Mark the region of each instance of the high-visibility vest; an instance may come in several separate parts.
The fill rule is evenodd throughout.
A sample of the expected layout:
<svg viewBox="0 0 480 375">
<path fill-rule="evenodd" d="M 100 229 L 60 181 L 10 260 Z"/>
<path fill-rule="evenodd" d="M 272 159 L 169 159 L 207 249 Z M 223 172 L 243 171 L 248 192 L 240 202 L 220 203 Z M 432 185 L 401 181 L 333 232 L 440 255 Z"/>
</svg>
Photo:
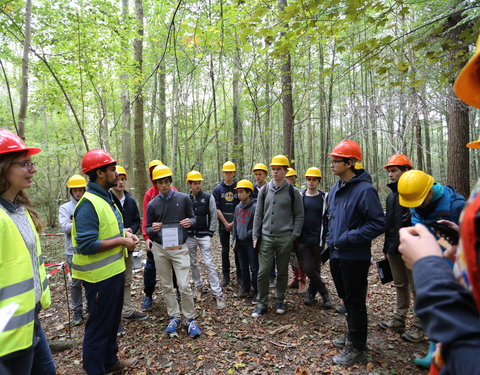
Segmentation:
<svg viewBox="0 0 480 375">
<path fill-rule="evenodd" d="M 33 345 L 35 310 L 36 300 L 35 296 L 33 267 L 29 251 L 26 246 L 22 236 L 14 222 L 2 208 L 0 211 L 0 308 L 13 304 L 18 304 L 18 308 L 5 327 L 4 331 L 0 333 L 0 357 L 21 350 L 29 348 Z M 51 304 L 50 292 L 46 275 L 39 237 L 34 224 L 27 210 L 25 211 L 36 240 L 36 252 L 42 292 L 40 302 L 44 309 Z"/>
<path fill-rule="evenodd" d="M 90 255 L 83 255 L 76 249 L 77 245 L 76 238 L 76 224 L 74 219 L 72 225 L 72 242 L 75 249 L 72 261 L 72 277 L 92 283 L 99 282 L 121 273 L 126 269 L 124 257 L 126 250 L 124 246 L 118 246 L 109 250 Z M 98 234 L 98 240 L 104 240 L 119 237 L 123 237 L 124 234 L 120 230 L 117 218 L 110 204 L 104 199 L 90 192 L 85 192 L 77 205 L 76 210 L 84 199 L 89 200 L 92 204 L 97 214 L 99 223 Z"/>
</svg>

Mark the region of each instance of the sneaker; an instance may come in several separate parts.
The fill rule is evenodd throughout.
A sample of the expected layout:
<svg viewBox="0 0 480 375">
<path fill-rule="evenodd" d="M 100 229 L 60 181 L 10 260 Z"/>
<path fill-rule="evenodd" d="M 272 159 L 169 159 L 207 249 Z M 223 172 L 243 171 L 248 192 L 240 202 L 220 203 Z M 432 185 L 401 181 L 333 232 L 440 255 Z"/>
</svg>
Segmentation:
<svg viewBox="0 0 480 375">
<path fill-rule="evenodd" d="M 284 302 L 277 302 L 275 306 L 276 306 L 276 314 L 283 315 L 286 311 L 286 306 Z"/>
<path fill-rule="evenodd" d="M 387 322 L 383 321 L 379 323 L 378 322 L 378 327 L 385 330 L 390 329 L 391 329 L 400 333 L 403 333 L 405 330 L 405 321 L 396 318 L 392 318 L 391 320 Z"/>
<path fill-rule="evenodd" d="M 276 286 L 276 277 L 271 277 L 269 280 L 269 288 L 275 288 Z"/>
<path fill-rule="evenodd" d="M 173 334 L 177 333 L 177 329 L 178 325 L 182 322 L 180 320 L 173 317 L 171 317 L 168 325 L 166 328 L 165 332 L 170 335 Z"/>
<path fill-rule="evenodd" d="M 298 289 L 299 285 L 299 284 L 298 280 L 294 279 L 292 279 L 288 285 L 288 288 L 294 289 Z"/>
<path fill-rule="evenodd" d="M 300 294 L 304 294 L 306 293 L 308 289 L 308 285 L 304 282 L 299 282 L 298 284 L 298 288 L 297 293 Z"/>
<path fill-rule="evenodd" d="M 359 350 L 353 347 L 351 342 L 347 341 L 341 353 L 337 355 L 332 358 L 333 363 L 337 365 L 349 366 L 357 363 L 365 361 L 365 350 Z"/>
<path fill-rule="evenodd" d="M 153 301 L 151 296 L 146 296 L 143 301 L 142 305 L 141 306 L 141 310 L 144 311 L 150 311 L 152 308 Z"/>
<path fill-rule="evenodd" d="M 83 320 L 83 316 L 81 311 L 77 311 L 79 312 L 74 312 L 74 316 L 70 324 L 72 326 L 77 326 L 81 324 L 82 324 Z"/>
<path fill-rule="evenodd" d="M 259 302 L 258 296 L 259 295 L 255 294 L 251 301 L 252 305 L 258 305 L 260 301 Z"/>
<path fill-rule="evenodd" d="M 201 332 L 194 319 L 190 319 L 187 323 L 187 330 L 189 334 L 192 338 L 196 338 L 196 337 L 200 336 Z"/>
<path fill-rule="evenodd" d="M 423 341 L 424 339 L 424 331 L 418 327 L 414 326 L 411 330 L 406 332 L 401 335 L 401 338 L 406 341 L 413 343 L 418 343 Z"/>
<path fill-rule="evenodd" d="M 332 344 L 337 348 L 343 349 L 345 346 L 346 338 L 346 334 L 343 335 L 333 340 L 332 339 Z"/>
<path fill-rule="evenodd" d="M 122 325 L 120 323 L 117 333 L 117 337 L 122 337 L 126 335 L 126 332 Z"/>
<path fill-rule="evenodd" d="M 216 297 L 216 301 L 217 309 L 221 310 L 221 309 L 225 308 L 226 305 L 225 300 L 223 296 L 218 296 L 220 297 Z"/>
<path fill-rule="evenodd" d="M 337 307 L 336 305 L 335 311 L 340 314 L 346 314 L 347 312 L 345 305 L 338 305 Z"/>
<path fill-rule="evenodd" d="M 250 292 L 247 291 L 243 289 L 238 290 L 240 291 L 234 293 L 234 296 L 238 298 L 245 298 L 250 296 Z"/>
<path fill-rule="evenodd" d="M 257 318 L 266 313 L 267 309 L 262 307 L 258 305 L 257 305 L 251 315 L 253 318 Z"/>
<path fill-rule="evenodd" d="M 321 306 L 325 309 L 330 309 L 334 306 L 333 305 L 331 298 L 329 294 L 325 294 L 327 295 L 322 295 L 323 305 Z"/>
<path fill-rule="evenodd" d="M 130 321 L 139 321 L 144 320 L 148 318 L 148 315 L 144 313 L 136 311 L 133 312 L 133 313 L 129 315 L 124 317 L 125 320 Z"/>
<path fill-rule="evenodd" d="M 117 373 L 126 368 L 131 367 L 132 367 L 137 364 L 138 360 L 137 358 L 131 358 L 129 359 L 119 360 L 114 364 L 105 370 L 106 374 L 110 374 Z"/>
</svg>

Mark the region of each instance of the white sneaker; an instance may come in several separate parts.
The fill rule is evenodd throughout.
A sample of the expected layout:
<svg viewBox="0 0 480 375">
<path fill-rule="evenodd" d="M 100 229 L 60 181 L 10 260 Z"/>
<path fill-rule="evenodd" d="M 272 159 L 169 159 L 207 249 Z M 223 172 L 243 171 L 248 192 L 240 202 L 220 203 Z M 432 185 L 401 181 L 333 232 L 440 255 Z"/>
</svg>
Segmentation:
<svg viewBox="0 0 480 375">
<path fill-rule="evenodd" d="M 226 305 L 225 300 L 223 296 L 218 296 L 220 297 L 216 297 L 216 299 L 217 309 L 221 310 L 221 309 L 225 308 Z"/>
</svg>

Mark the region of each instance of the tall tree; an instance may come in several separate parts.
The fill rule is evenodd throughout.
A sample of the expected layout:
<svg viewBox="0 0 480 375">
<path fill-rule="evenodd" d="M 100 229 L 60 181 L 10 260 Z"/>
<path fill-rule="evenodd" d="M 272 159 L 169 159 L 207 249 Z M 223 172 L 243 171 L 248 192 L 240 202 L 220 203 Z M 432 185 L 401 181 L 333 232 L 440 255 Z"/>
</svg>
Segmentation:
<svg viewBox="0 0 480 375">
<path fill-rule="evenodd" d="M 122 142 L 123 158 L 122 163 L 127 172 L 131 172 L 132 163 L 131 160 L 131 111 L 129 91 L 127 82 L 128 76 L 126 67 L 127 63 L 125 61 L 120 78 L 122 110 Z M 121 0 L 122 14 L 122 21 L 124 22 L 128 19 L 129 11 L 129 0 Z M 125 35 L 121 41 L 123 51 L 127 51 L 128 39 Z"/>
<path fill-rule="evenodd" d="M 31 41 L 31 27 L 32 5 L 32 0 L 27 0 L 25 8 L 25 28 L 23 48 L 22 65 L 22 74 L 21 97 L 20 107 L 19 111 L 18 120 L 18 135 L 23 139 L 25 139 L 25 121 L 28 102 L 28 77 L 29 57 L 29 53 Z"/>
</svg>

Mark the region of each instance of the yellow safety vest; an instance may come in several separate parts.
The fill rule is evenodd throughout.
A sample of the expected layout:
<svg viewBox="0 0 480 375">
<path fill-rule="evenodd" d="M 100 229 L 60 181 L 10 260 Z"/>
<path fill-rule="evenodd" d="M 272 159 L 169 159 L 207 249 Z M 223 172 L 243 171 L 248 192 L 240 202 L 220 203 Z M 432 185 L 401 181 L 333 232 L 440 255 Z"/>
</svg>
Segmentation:
<svg viewBox="0 0 480 375">
<path fill-rule="evenodd" d="M 33 267 L 29 251 L 18 228 L 5 211 L 0 208 L 0 308 L 13 304 L 18 304 L 18 308 L 7 324 L 4 331 L 0 335 L 0 357 L 31 347 L 33 344 L 35 309 L 36 302 L 35 297 Z M 40 302 L 44 309 L 51 304 L 50 292 L 46 275 L 39 237 L 34 224 L 27 210 L 24 210 L 36 239 L 36 249 L 39 273 L 42 291 Z"/>
<path fill-rule="evenodd" d="M 90 255 L 83 255 L 76 249 L 77 245 L 76 238 L 76 224 L 74 219 L 72 225 L 72 243 L 75 249 L 72 261 L 72 277 L 92 283 L 100 282 L 122 272 L 126 269 L 124 257 L 126 250 L 122 245 L 109 250 Z M 90 192 L 86 192 L 77 204 L 75 211 L 84 199 L 89 200 L 93 205 L 97 214 L 99 222 L 98 235 L 98 240 L 103 240 L 124 236 L 120 229 L 117 218 L 109 203 L 104 199 Z"/>
</svg>

